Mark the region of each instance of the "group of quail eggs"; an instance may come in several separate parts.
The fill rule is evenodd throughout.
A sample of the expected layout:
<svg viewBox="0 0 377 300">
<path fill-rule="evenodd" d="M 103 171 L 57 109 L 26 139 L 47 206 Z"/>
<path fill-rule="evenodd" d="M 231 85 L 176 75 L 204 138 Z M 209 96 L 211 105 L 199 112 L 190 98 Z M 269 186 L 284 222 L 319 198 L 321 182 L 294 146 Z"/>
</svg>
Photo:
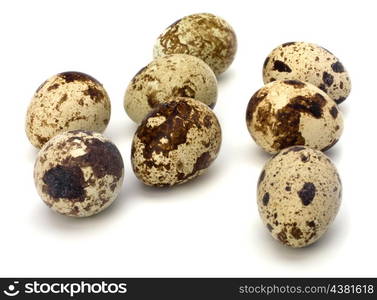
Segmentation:
<svg viewBox="0 0 377 300">
<path fill-rule="evenodd" d="M 258 180 L 257 201 L 261 218 L 274 238 L 291 247 L 307 246 L 320 238 L 336 215 L 340 205 L 342 188 L 340 179 L 334 165 L 323 153 L 337 142 L 343 130 L 342 115 L 337 105 L 346 99 L 350 91 L 350 80 L 343 66 L 332 53 L 316 45 L 303 42 L 284 43 L 272 51 L 263 64 L 263 78 L 265 85 L 253 95 L 247 107 L 246 118 L 247 128 L 255 142 L 273 156 L 266 164 Z M 153 49 L 154 60 L 136 74 L 127 87 L 124 98 L 124 107 L 127 114 L 138 126 L 132 142 L 131 161 L 134 173 L 144 184 L 159 187 L 171 186 L 184 183 L 202 174 L 218 156 L 221 143 L 221 127 L 213 110 L 217 97 L 217 76 L 224 72 L 233 61 L 237 47 L 236 34 L 228 23 L 215 15 L 204 13 L 187 16 L 170 25 L 158 38 Z M 96 214 L 108 207 L 117 197 L 122 187 L 124 172 L 123 160 L 116 146 L 102 135 L 110 120 L 111 106 L 109 97 L 102 84 L 89 75 L 78 72 L 64 72 L 51 77 L 37 89 L 27 111 L 26 132 L 31 144 L 40 149 L 34 168 L 34 178 L 37 190 L 43 201 L 56 212 L 69 216 L 84 217 Z"/>
</svg>

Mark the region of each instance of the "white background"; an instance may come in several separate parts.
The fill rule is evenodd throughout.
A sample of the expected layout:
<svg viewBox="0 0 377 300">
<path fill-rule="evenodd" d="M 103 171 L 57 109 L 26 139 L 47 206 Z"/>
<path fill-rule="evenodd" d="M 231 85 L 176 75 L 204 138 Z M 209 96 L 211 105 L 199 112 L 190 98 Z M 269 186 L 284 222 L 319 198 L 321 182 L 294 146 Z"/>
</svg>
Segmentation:
<svg viewBox="0 0 377 300">
<path fill-rule="evenodd" d="M 227 1 L 37 1 L 0 1 L 0 119 L 1 125 L 0 162 L 0 276 L 284 276 L 376 276 L 376 222 L 377 218 L 376 149 L 377 72 L 376 11 L 372 1 Z M 302 40 L 317 43 L 337 55 L 349 71 L 353 85 L 352 94 L 340 108 L 345 117 L 345 131 L 338 144 L 327 153 L 337 165 L 344 184 L 344 196 L 340 212 L 327 234 L 315 245 L 303 249 L 289 249 L 272 239 L 259 218 L 256 203 L 256 182 L 263 165 L 269 156 L 258 148 L 247 133 L 244 117 L 249 97 L 263 85 L 261 71 L 264 59 L 272 49 L 281 43 Z M 223 17 L 234 27 L 238 37 L 239 46 L 235 61 L 229 70 L 219 78 L 219 95 L 215 111 L 223 128 L 223 143 L 219 157 L 205 175 L 189 183 L 169 190 L 146 187 L 135 178 L 130 165 L 130 144 L 136 127 L 123 111 L 123 94 L 132 76 L 152 59 L 152 49 L 156 38 L 164 28 L 183 16 L 197 12 L 210 12 Z M 28 142 L 24 130 L 25 112 L 35 89 L 52 74 L 68 70 L 76 70 L 90 74 L 103 83 L 112 101 L 112 118 L 105 133 L 119 148 L 124 158 L 126 175 L 121 195 L 111 208 L 95 217 L 80 219 L 67 218 L 52 212 L 42 202 L 35 191 L 32 173 L 37 150 Z"/>
</svg>

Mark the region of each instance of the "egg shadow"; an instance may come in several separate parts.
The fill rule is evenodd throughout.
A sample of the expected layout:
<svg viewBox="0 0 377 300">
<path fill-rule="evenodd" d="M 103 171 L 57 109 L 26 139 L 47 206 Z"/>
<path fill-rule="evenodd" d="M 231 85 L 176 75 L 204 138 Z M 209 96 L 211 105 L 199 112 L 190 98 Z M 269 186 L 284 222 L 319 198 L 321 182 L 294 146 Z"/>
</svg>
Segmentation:
<svg viewBox="0 0 377 300">
<path fill-rule="evenodd" d="M 81 235 L 87 231 L 92 232 L 96 228 L 102 228 L 105 226 L 112 226 L 110 220 L 115 219 L 116 215 L 124 214 L 124 210 L 128 203 L 126 193 L 127 195 L 127 190 L 122 189 L 118 196 L 110 206 L 100 213 L 87 217 L 71 217 L 60 214 L 50 209 L 45 205 L 43 203 L 36 208 L 35 216 L 31 216 L 34 224 L 44 230 L 54 230 L 69 235 Z"/>
<path fill-rule="evenodd" d="M 217 76 L 217 81 L 219 85 L 226 85 L 235 77 L 235 73 L 233 69 L 230 69 Z"/>
<path fill-rule="evenodd" d="M 29 146 L 27 150 L 26 156 L 28 161 L 32 162 L 36 162 L 35 161 L 39 152 L 39 149 L 38 149 L 33 146 Z"/>
<path fill-rule="evenodd" d="M 252 143 L 252 144 L 243 148 L 242 149 L 242 153 L 238 148 L 237 150 L 238 154 L 243 156 L 244 157 L 243 161 L 250 161 L 250 163 L 254 165 L 258 164 L 262 168 L 265 164 L 272 156 L 272 155 L 265 151 L 254 143 Z"/>
<path fill-rule="evenodd" d="M 113 141 L 118 142 L 120 143 L 124 141 L 131 141 L 138 127 L 138 125 L 131 120 L 127 120 L 127 121 L 122 120 L 115 123 L 111 124 L 105 132 L 104 135 Z"/>
<path fill-rule="evenodd" d="M 337 161 L 341 160 L 342 152 L 342 147 L 340 147 L 340 145 L 335 144 L 333 147 L 323 153 L 328 156 L 332 161 L 337 162 Z"/>
<path fill-rule="evenodd" d="M 338 104 L 338 107 L 341 112 L 343 115 L 343 117 L 347 117 L 349 114 L 349 108 L 348 103 L 346 98 L 345 103 Z"/>
</svg>

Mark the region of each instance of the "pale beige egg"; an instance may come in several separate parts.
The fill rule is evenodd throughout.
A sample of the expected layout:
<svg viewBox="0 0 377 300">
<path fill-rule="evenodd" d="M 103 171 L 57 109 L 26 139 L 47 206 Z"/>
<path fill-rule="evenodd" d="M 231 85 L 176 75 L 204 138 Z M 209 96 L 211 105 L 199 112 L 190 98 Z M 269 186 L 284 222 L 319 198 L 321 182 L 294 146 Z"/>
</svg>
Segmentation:
<svg viewBox="0 0 377 300">
<path fill-rule="evenodd" d="M 38 88 L 33 97 L 27 111 L 26 122 L 26 133 L 30 141 L 35 147 L 40 148 L 49 140 L 54 136 L 65 131 L 82 129 L 99 132 L 103 132 L 109 123 L 111 111 L 110 101 L 107 93 L 100 82 L 86 74 L 78 72 L 64 72 L 51 77 L 47 80 Z"/>
<path fill-rule="evenodd" d="M 157 58 L 137 73 L 128 86 L 124 98 L 124 106 L 125 110 L 129 116 L 134 122 L 139 123 L 156 105 L 166 102 L 175 97 L 189 97 L 200 101 L 212 108 L 215 106 L 217 98 L 217 81 L 215 75 L 208 65 L 201 60 L 193 56 L 184 54 L 174 54 Z"/>
<path fill-rule="evenodd" d="M 338 104 L 344 101 L 350 93 L 351 89 L 351 82 L 347 71 L 337 57 L 326 49 L 315 44 L 303 42 L 289 42 L 281 45 L 276 48 L 269 54 L 264 63 L 263 70 L 263 78 L 265 84 L 276 80 L 298 80 L 311 83 L 319 88 L 326 93 Z"/>
<path fill-rule="evenodd" d="M 154 47 L 154 58 L 169 54 L 187 54 L 195 56 L 201 59 L 209 65 L 217 76 L 226 71 L 233 61 L 237 50 L 237 42 L 236 35 L 232 27 L 226 21 L 219 17 L 208 13 L 200 13 L 187 16 L 175 22 L 167 28 L 158 38 Z"/>
<path fill-rule="evenodd" d="M 266 151 L 273 154 L 287 147 L 295 145 L 305 145 L 318 150 L 325 151 L 332 147 L 338 140 L 342 134 L 343 126 L 343 120 L 342 115 L 334 101 L 326 94 L 312 84 L 294 80 L 287 80 L 283 81 L 275 81 L 266 85 L 255 93 L 250 100 L 246 112 L 246 119 L 247 127 L 252 137 L 256 142 L 260 146 Z"/>
<path fill-rule="evenodd" d="M 321 152 L 304 146 L 294 146 L 283 150 L 268 161 L 262 171 L 258 181 L 257 202 L 260 216 L 273 237 L 286 245 L 293 247 L 304 247 L 317 241 L 328 229 L 338 212 L 341 203 L 342 187 L 338 172 L 328 157 Z"/>
</svg>

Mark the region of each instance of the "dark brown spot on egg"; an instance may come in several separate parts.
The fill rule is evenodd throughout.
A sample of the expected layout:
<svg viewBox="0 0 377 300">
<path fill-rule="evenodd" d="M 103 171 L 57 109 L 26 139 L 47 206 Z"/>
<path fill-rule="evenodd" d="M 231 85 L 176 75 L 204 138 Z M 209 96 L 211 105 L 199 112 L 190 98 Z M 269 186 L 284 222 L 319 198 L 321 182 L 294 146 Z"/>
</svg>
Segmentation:
<svg viewBox="0 0 377 300">
<path fill-rule="evenodd" d="M 103 92 L 97 88 L 92 86 L 89 86 L 87 90 L 83 91 L 83 94 L 90 97 L 95 103 L 99 103 L 105 96 Z"/>
<path fill-rule="evenodd" d="M 35 137 L 40 145 L 43 146 L 49 139 L 45 137 L 43 137 L 39 135 L 35 135 Z"/>
<path fill-rule="evenodd" d="M 327 93 L 327 89 L 325 85 L 325 84 L 322 83 L 318 86 L 320 90 L 321 89 L 323 92 Z"/>
<path fill-rule="evenodd" d="M 294 45 L 297 43 L 295 42 L 286 42 L 288 43 L 284 43 L 280 46 L 282 47 L 284 47 L 282 48 L 289 46 Z"/>
<path fill-rule="evenodd" d="M 211 118 L 212 120 L 211 116 L 208 115 L 203 118 L 203 123 L 206 128 L 210 128 L 212 125 Z"/>
<path fill-rule="evenodd" d="M 339 104 L 343 102 L 346 98 L 344 97 L 339 97 L 338 99 L 334 100 L 337 104 Z"/>
<path fill-rule="evenodd" d="M 118 179 L 122 176 L 123 170 L 123 161 L 120 153 L 116 146 L 110 142 L 104 142 L 96 138 L 92 138 L 85 140 L 79 137 L 72 137 L 72 139 L 82 139 L 86 146 L 86 154 L 76 157 L 69 157 L 64 161 L 64 165 L 78 165 L 81 167 L 91 167 L 94 175 L 98 178 L 102 178 L 106 175 L 110 175 Z"/>
<path fill-rule="evenodd" d="M 194 165 L 192 173 L 191 172 L 190 176 L 201 170 L 208 168 L 212 160 L 209 152 L 204 152 L 198 157 Z"/>
<path fill-rule="evenodd" d="M 54 84 L 48 87 L 47 90 L 48 91 L 50 91 L 56 89 L 60 86 L 59 83 L 54 83 Z"/>
<path fill-rule="evenodd" d="M 286 186 L 285 189 L 287 191 L 291 191 L 291 187 L 290 186 Z"/>
<path fill-rule="evenodd" d="M 58 101 L 56 104 L 56 109 L 59 110 L 60 110 L 61 105 L 65 102 L 68 98 L 67 94 L 65 93 Z"/>
<path fill-rule="evenodd" d="M 271 232 L 273 230 L 273 226 L 272 228 L 271 224 L 268 223 L 266 226 L 269 231 Z"/>
<path fill-rule="evenodd" d="M 87 74 L 79 72 L 71 71 L 67 72 L 64 72 L 57 75 L 62 78 L 68 83 L 75 81 L 90 82 L 90 81 L 98 84 L 101 85 L 101 83 L 91 76 Z"/>
<path fill-rule="evenodd" d="M 314 184 L 310 182 L 306 182 L 303 186 L 299 192 L 298 190 L 298 195 L 301 200 L 303 205 L 306 206 L 310 204 L 313 200 L 315 196 L 316 192 L 316 188 Z"/>
<path fill-rule="evenodd" d="M 295 88 L 302 88 L 306 86 L 306 84 L 300 81 L 296 80 L 285 80 L 284 82 L 285 84 L 293 86 Z"/>
<path fill-rule="evenodd" d="M 262 200 L 263 205 L 266 206 L 267 206 L 270 198 L 270 196 L 268 192 L 266 192 L 263 197 Z"/>
<path fill-rule="evenodd" d="M 323 72 L 322 79 L 325 85 L 330 86 L 333 84 L 334 80 L 334 79 L 333 75 L 329 74 L 331 73 Z"/>
<path fill-rule="evenodd" d="M 305 163 L 309 161 L 310 157 L 306 155 L 302 154 L 301 153 L 300 159 L 301 157 L 301 161 Z"/>
<path fill-rule="evenodd" d="M 253 115 L 260 102 L 262 102 L 267 95 L 268 94 L 266 90 L 262 89 L 260 89 L 252 96 L 248 104 L 246 114 L 246 120 L 249 124 L 251 122 Z"/>
<path fill-rule="evenodd" d="M 285 72 L 290 73 L 292 71 L 290 67 L 282 61 L 278 60 L 274 61 L 273 71 L 274 70 L 275 70 L 279 72 Z"/>
<path fill-rule="evenodd" d="M 307 226 L 308 226 L 312 228 L 316 228 L 314 227 L 316 226 L 314 221 L 308 221 L 306 222 Z"/>
<path fill-rule="evenodd" d="M 198 172 L 201 170 L 207 169 L 213 160 L 211 157 L 209 152 L 204 152 L 198 157 L 193 167 L 193 171 L 186 175 L 185 174 L 180 172 L 178 173 L 177 174 L 177 178 L 180 182 L 181 181 L 185 180 L 193 176 Z M 181 161 L 182 167 L 183 169 L 183 165 Z M 179 167 L 177 164 L 177 168 Z"/>
<path fill-rule="evenodd" d="M 290 102 L 287 106 L 291 107 L 298 111 L 306 113 L 316 118 L 321 118 L 323 113 L 322 109 L 326 104 L 326 100 L 321 94 L 317 93 L 311 96 L 297 96 L 291 99 L 290 98 Z"/>
<path fill-rule="evenodd" d="M 51 197 L 56 198 L 76 199 L 78 201 L 83 201 L 84 199 L 85 191 L 83 186 L 85 181 L 81 168 L 77 166 L 65 166 L 59 165 L 46 171 L 42 179 L 46 185 L 45 190 Z"/>
<path fill-rule="evenodd" d="M 174 87 L 172 90 L 172 95 L 176 97 L 185 97 L 194 98 L 196 93 L 194 89 L 193 89 L 188 85 L 184 85 L 181 87 Z"/>
<path fill-rule="evenodd" d="M 299 228 L 295 226 L 293 226 L 290 232 L 293 237 L 297 240 L 302 238 L 303 234 L 300 228 Z"/>
<path fill-rule="evenodd" d="M 150 93 L 146 95 L 147 99 L 147 101 L 150 107 L 153 108 L 161 103 L 159 101 L 157 98 L 157 91 L 151 91 Z"/>
<path fill-rule="evenodd" d="M 330 109 L 330 113 L 333 118 L 336 119 L 338 115 L 338 110 L 336 106 L 335 105 Z"/>
<path fill-rule="evenodd" d="M 289 244 L 287 239 L 286 228 L 284 227 L 277 235 L 278 240 L 284 244 L 288 244 L 287 245 Z"/>
<path fill-rule="evenodd" d="M 345 71 L 344 67 L 341 62 L 338 61 L 334 63 L 331 66 L 332 70 L 337 73 L 341 73 Z"/>
</svg>

